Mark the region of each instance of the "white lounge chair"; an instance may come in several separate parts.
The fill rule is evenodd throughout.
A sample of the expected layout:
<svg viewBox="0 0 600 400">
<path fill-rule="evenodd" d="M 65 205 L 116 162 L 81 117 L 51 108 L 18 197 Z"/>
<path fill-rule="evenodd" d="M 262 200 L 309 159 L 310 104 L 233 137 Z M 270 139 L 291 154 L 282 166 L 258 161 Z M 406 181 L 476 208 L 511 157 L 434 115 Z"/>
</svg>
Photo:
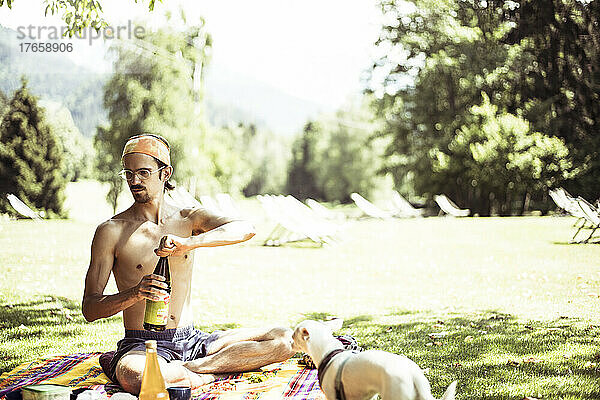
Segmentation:
<svg viewBox="0 0 600 400">
<path fill-rule="evenodd" d="M 419 217 L 423 215 L 423 210 L 416 208 L 396 191 L 394 190 L 392 193 L 392 204 L 395 209 L 395 216 L 402 217 Z"/>
<path fill-rule="evenodd" d="M 287 208 L 291 214 L 292 218 L 296 219 L 298 224 L 304 226 L 306 230 L 310 232 L 314 236 L 318 237 L 320 242 L 325 243 L 332 243 L 336 241 L 335 237 L 339 229 L 339 226 L 328 220 L 319 216 L 309 207 L 291 195 L 281 197 L 286 203 L 285 208 Z"/>
<path fill-rule="evenodd" d="M 561 187 L 554 190 L 549 191 L 550 196 L 557 205 L 567 213 L 577 219 L 573 225 L 573 226 L 578 228 L 570 241 L 574 241 L 577 236 L 582 229 L 589 229 L 586 225 L 588 221 L 585 214 L 578 203 L 577 199 L 570 195 L 564 188 Z M 581 225 L 577 225 L 581 222 Z"/>
<path fill-rule="evenodd" d="M 260 195 L 256 197 L 260 202 L 268 218 L 274 222 L 275 226 L 271 232 L 265 240 L 264 245 L 269 246 L 279 246 L 286 243 L 295 242 L 308 239 L 321 245 L 327 242 L 326 238 L 319 236 L 309 224 L 301 218 L 298 217 L 297 213 L 290 206 L 290 201 L 283 196 Z"/>
<path fill-rule="evenodd" d="M 211 196 L 207 195 L 201 195 L 200 198 L 201 205 L 205 208 L 215 213 L 220 214 L 224 214 L 224 212 L 219 206 L 217 202 Z"/>
<path fill-rule="evenodd" d="M 241 216 L 241 212 L 236 206 L 231 196 L 227 193 L 218 193 L 215 197 L 218 205 L 225 215 L 235 218 Z"/>
<path fill-rule="evenodd" d="M 42 219 L 40 215 L 34 211 L 23 202 L 15 195 L 9 192 L 6 197 L 11 205 L 20 215 L 24 217 L 29 218 L 36 220 L 40 220 Z"/>
<path fill-rule="evenodd" d="M 373 204 L 357 193 L 352 193 L 351 198 L 355 203 L 360 210 L 366 215 L 370 217 L 382 219 L 389 219 L 393 217 L 391 213 L 383 210 Z"/>
<path fill-rule="evenodd" d="M 201 203 L 183 187 L 178 185 L 174 190 L 167 191 L 166 199 L 176 205 L 181 207 L 188 208 L 200 207 Z"/>
<path fill-rule="evenodd" d="M 581 243 L 588 243 L 597 229 L 600 227 L 600 219 L 599 210 L 597 209 L 590 203 L 581 197 L 577 197 L 576 202 L 583 214 L 585 219 L 590 225 L 591 232 L 587 239 L 579 242 Z M 580 228 L 577 233 L 582 229 Z"/>
<path fill-rule="evenodd" d="M 331 210 L 320 203 L 314 199 L 308 198 L 305 203 L 313 210 L 315 214 L 324 219 L 342 221 L 346 219 L 346 217 L 344 213 Z"/>
<path fill-rule="evenodd" d="M 445 214 L 450 215 L 454 217 L 467 217 L 470 213 L 470 209 L 461 209 L 444 194 L 439 195 L 434 195 L 434 199 L 440 208 Z"/>
</svg>

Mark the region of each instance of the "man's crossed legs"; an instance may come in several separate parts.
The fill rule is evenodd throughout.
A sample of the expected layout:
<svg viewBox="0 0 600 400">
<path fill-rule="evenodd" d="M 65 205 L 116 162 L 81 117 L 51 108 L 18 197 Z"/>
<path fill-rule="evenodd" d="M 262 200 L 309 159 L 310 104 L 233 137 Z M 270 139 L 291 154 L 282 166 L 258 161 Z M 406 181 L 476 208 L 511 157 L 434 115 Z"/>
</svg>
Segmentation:
<svg viewBox="0 0 600 400">
<path fill-rule="evenodd" d="M 158 357 L 162 374 L 168 386 L 189 386 L 193 388 L 210 383 L 215 380 L 216 374 L 250 371 L 272 363 L 284 361 L 291 357 L 294 353 L 292 349 L 292 332 L 289 328 L 255 329 L 242 328 L 219 332 L 215 339 L 207 343 L 205 347 L 205 354 L 201 354 L 199 358 L 167 361 L 162 356 Z M 115 375 L 121 386 L 127 391 L 134 394 L 139 394 L 145 362 L 145 352 L 141 350 L 131 350 L 121 357 L 116 365 Z"/>
</svg>

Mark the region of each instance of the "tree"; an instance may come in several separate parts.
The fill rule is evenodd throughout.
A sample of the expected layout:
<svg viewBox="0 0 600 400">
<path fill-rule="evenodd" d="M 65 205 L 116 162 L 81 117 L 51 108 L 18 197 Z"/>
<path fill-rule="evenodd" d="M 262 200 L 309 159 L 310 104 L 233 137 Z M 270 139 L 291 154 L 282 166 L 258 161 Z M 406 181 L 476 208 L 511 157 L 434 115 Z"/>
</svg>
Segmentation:
<svg viewBox="0 0 600 400">
<path fill-rule="evenodd" d="M 381 134 L 391 136 L 390 145 L 386 152 L 386 163 L 382 171 L 393 174 L 396 187 L 404 187 L 409 180 L 415 192 L 431 199 L 434 193 L 444 192 L 463 204 L 465 182 L 457 171 L 442 170 L 434 173 L 433 166 L 438 150 L 447 149 L 456 129 L 465 123 L 469 115 L 470 107 L 481 102 L 481 92 L 495 99 L 499 84 L 491 84 L 485 79 L 489 72 L 502 67 L 508 53 L 509 47 L 498 42 L 497 37 L 508 28 L 495 15 L 487 12 L 487 6 L 482 2 L 475 2 L 455 0 L 414 0 L 410 9 L 402 6 L 406 3 L 394 0 L 381 1 L 381 8 L 387 19 L 375 46 L 386 50 L 383 57 L 374 64 L 370 84 L 372 91 L 379 92 L 380 99 L 375 102 L 375 107 L 380 119 L 384 124 Z M 385 76 L 381 82 L 375 78 L 379 75 Z"/>
<path fill-rule="evenodd" d="M 381 156 L 378 141 L 371 139 L 374 129 L 370 122 L 372 116 L 366 107 L 362 104 L 348 106 L 329 116 L 325 115 L 306 125 L 302 135 L 297 139 L 292 147 L 292 158 L 288 174 L 287 192 L 303 200 L 309 197 L 330 202 L 351 202 L 350 193 L 359 192 L 367 196 L 376 185 L 375 180 L 377 172 L 381 167 L 379 160 Z"/>
<path fill-rule="evenodd" d="M 0 119 L 1 119 L 7 109 L 7 108 L 9 101 L 9 100 L 4 93 L 0 90 Z"/>
<path fill-rule="evenodd" d="M 97 165 L 100 180 L 110 183 L 108 198 L 115 210 L 117 198 L 123 187 L 122 181 L 115 175 L 121 167 L 121 152 L 126 141 L 130 136 L 144 132 L 157 133 L 170 140 L 175 180 L 195 186 L 198 181 L 201 190 L 208 190 L 218 185 L 214 178 L 214 166 L 211 160 L 214 155 L 214 147 L 220 145 L 208 139 L 200 107 L 201 88 L 197 81 L 202 76 L 201 71 L 206 62 L 206 46 L 210 46 L 210 37 L 205 34 L 201 25 L 189 27 L 182 32 L 167 28 L 148 33 L 144 41 L 136 43 L 122 42 L 113 45 L 110 50 L 116 53 L 115 71 L 105 87 L 104 105 L 108 112 L 110 126 L 99 127 L 94 142 L 97 152 Z M 195 46 L 196 38 L 205 35 L 201 48 Z"/>
<path fill-rule="evenodd" d="M 396 0 L 381 0 L 380 4 L 386 21 L 376 44 L 384 55 L 373 65 L 369 92 L 375 92 L 380 98 L 373 104 L 384 126 L 379 134 L 392 138 L 387 151 L 384 171 L 393 173 L 397 188 L 410 184 L 414 191 L 430 199 L 434 193 L 444 192 L 470 208 L 486 210 L 488 191 L 475 188 L 465 166 L 471 160 L 469 151 L 452 151 L 458 131 L 473 124 L 475 106 L 484 103 L 484 97 L 498 110 L 498 122 L 518 137 L 524 132 L 540 132 L 556 146 L 555 138 L 561 139 L 573 161 L 571 173 L 557 173 L 552 180 L 554 185 L 581 180 L 583 171 L 592 171 L 600 143 L 600 135 L 596 134 L 599 107 L 598 62 L 598 1 L 585 2 L 574 0 L 511 1 L 505 0 L 416 0 L 408 2 Z M 516 184 L 500 201 L 500 213 L 508 213 L 522 210 L 524 202 L 508 204 L 506 199 L 525 198 L 527 194 L 543 196 L 539 190 L 528 191 Z M 527 171 L 521 169 L 522 178 L 527 180 Z M 547 139 L 536 142 L 544 148 Z M 521 122 L 530 124 L 525 130 Z M 494 162 L 503 162 L 503 158 L 496 158 Z M 498 165 L 495 171 L 501 170 L 504 165 Z"/>
<path fill-rule="evenodd" d="M 63 160 L 61 172 L 67 182 L 72 182 L 82 179 L 90 178 L 93 176 L 92 169 L 95 155 L 92 140 L 83 136 L 75 124 L 70 111 L 64 106 L 59 103 L 48 101 L 39 102 L 46 111 L 48 123 L 59 140 L 63 151 Z"/>
<path fill-rule="evenodd" d="M 284 193 L 287 176 L 287 169 L 290 163 L 291 145 L 289 138 L 281 135 L 276 135 L 267 130 L 261 129 L 253 125 L 247 127 L 245 137 L 248 144 L 239 152 L 246 162 L 250 171 L 250 177 L 243 189 L 244 196 L 252 196 L 264 193 Z"/>
<path fill-rule="evenodd" d="M 316 174 L 313 163 L 317 137 L 320 130 L 315 122 L 309 120 L 304 127 L 302 135 L 296 139 L 292 146 L 292 154 L 290 164 L 288 171 L 288 177 L 286 187 L 287 192 L 301 200 L 308 198 L 322 199 L 324 196 L 318 188 L 316 182 Z"/>
<path fill-rule="evenodd" d="M 568 150 L 563 140 L 559 138 L 532 131 L 530 123 L 521 117 L 504 112 L 498 113 L 498 107 L 491 104 L 487 95 L 483 94 L 483 103 L 471 108 L 471 119 L 457 130 L 446 151 L 438 150 L 434 157 L 433 169 L 437 172 L 445 170 L 457 172 L 471 187 L 472 198 L 467 200 L 473 211 L 482 215 L 509 215 L 515 211 L 520 214 L 527 209 L 531 199 L 545 194 L 547 190 L 569 177 L 571 163 Z"/>
<path fill-rule="evenodd" d="M 23 77 L 21 88 L 16 91 L 10 102 L 9 108 L 2 120 L 0 127 L 0 212 L 15 213 L 7 203 L 6 198 L 6 193 L 13 193 L 29 206 L 35 209 L 46 210 L 51 215 L 62 216 L 63 191 L 66 182 L 61 173 L 63 157 L 62 150 L 59 141 L 46 121 L 44 110 L 38 106 L 38 99 L 28 92 L 27 82 Z"/>
<path fill-rule="evenodd" d="M 68 27 L 64 33 L 70 37 L 76 34 L 81 34 L 84 29 L 90 27 L 97 31 L 102 28 L 109 26 L 103 17 L 103 12 L 101 2 L 96 0 L 45 0 L 45 15 L 51 14 L 52 15 L 61 13 L 61 17 Z M 0 0 L 0 8 L 5 4 L 10 10 L 12 7 L 12 0 Z M 148 10 L 153 12 L 156 0 L 149 0 Z M 136 4 L 139 1 L 135 0 Z"/>
<path fill-rule="evenodd" d="M 516 64 L 510 69 L 521 71 L 519 82 L 509 94 L 523 111 L 523 115 L 532 123 L 535 129 L 564 139 L 568 146 L 578 171 L 566 185 L 574 192 L 589 198 L 597 198 L 600 170 L 600 75 L 600 2 L 596 0 L 590 1 L 568 0 L 525 0 L 508 14 L 508 18 L 515 24 L 504 40 L 511 45 L 519 45 L 522 57 L 515 58 Z"/>
</svg>

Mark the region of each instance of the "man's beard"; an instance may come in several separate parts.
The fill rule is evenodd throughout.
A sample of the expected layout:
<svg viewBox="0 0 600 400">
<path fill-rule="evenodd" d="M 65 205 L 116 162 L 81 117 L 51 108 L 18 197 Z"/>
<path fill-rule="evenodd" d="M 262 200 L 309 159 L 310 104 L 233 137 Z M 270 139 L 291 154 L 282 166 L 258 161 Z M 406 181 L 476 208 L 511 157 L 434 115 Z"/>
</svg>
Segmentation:
<svg viewBox="0 0 600 400">
<path fill-rule="evenodd" d="M 150 197 L 146 191 L 142 192 L 136 192 L 132 190 L 131 192 L 133 196 L 135 202 L 138 203 L 144 204 L 150 202 L 151 198 Z M 133 186 L 129 188 L 132 189 L 142 188 L 141 186 Z"/>
</svg>

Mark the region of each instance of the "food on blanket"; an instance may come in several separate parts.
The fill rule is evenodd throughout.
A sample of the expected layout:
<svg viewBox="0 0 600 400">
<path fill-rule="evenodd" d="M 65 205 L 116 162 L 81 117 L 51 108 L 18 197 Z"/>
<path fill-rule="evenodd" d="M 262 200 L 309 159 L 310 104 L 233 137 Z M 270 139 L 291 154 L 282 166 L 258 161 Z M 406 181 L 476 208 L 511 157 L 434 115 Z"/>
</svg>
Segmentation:
<svg viewBox="0 0 600 400">
<path fill-rule="evenodd" d="M 154 340 L 149 340 L 145 342 L 146 348 L 146 361 L 142 379 L 141 389 L 139 396 L 139 400 L 167 400 L 169 395 L 166 389 L 164 379 L 160 370 L 156 351 L 157 347 L 157 342 Z"/>
<path fill-rule="evenodd" d="M 23 400 L 70 400 L 71 390 L 68 386 L 45 384 L 39 384 L 37 385 L 32 385 L 26 386 L 22 388 L 22 396 Z"/>
<path fill-rule="evenodd" d="M 143 327 L 147 330 L 152 331 L 164 331 L 168 322 L 170 295 L 171 291 L 170 272 L 168 257 L 160 257 L 153 273 L 164 277 L 168 287 L 166 290 L 168 294 L 164 299 L 156 301 L 146 299 L 146 304 Z"/>
</svg>

